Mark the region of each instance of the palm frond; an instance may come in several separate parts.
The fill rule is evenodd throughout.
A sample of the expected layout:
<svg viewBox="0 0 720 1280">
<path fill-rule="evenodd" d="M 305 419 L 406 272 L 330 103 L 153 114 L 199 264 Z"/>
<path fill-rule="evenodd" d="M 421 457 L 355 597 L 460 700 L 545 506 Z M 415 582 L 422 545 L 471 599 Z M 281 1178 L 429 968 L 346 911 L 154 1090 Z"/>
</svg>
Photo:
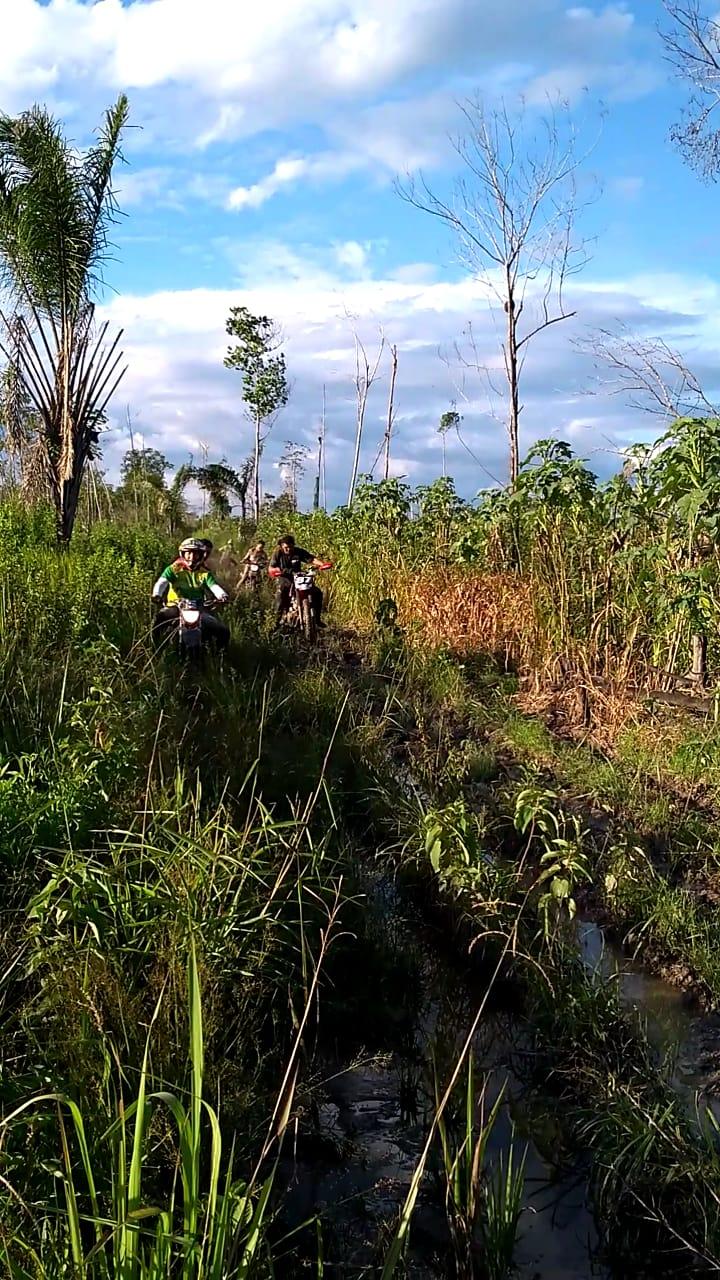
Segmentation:
<svg viewBox="0 0 720 1280">
<path fill-rule="evenodd" d="M 96 332 L 94 321 L 94 297 L 102 281 L 100 269 L 108 254 L 108 231 L 118 212 L 112 188 L 112 167 L 121 156 L 121 137 L 128 118 L 128 100 L 123 94 L 106 113 L 95 144 L 82 154 L 64 136 L 60 125 L 44 107 L 35 106 L 15 119 L 0 113 L 0 272 L 24 328 L 16 366 L 40 423 L 39 443 L 47 460 L 58 512 L 60 537 L 69 537 L 85 465 L 96 452 L 98 432 L 106 407 L 125 370 L 118 346 L 121 334 L 107 342 L 107 323 Z M 11 343 L 7 321 L 2 316 L 8 336 L 0 347 L 10 360 Z"/>
<path fill-rule="evenodd" d="M 127 124 L 129 113 L 128 98 L 123 93 L 112 107 L 107 110 L 100 130 L 97 144 L 87 151 L 83 164 L 83 188 L 86 204 L 88 254 L 85 266 L 87 277 L 95 283 L 101 283 L 94 273 L 106 258 L 109 245 L 108 236 L 110 225 L 118 220 L 119 212 L 112 185 L 112 174 L 115 163 L 123 160 L 121 145 L 122 134 Z"/>
<path fill-rule="evenodd" d="M 0 165 L 2 202 L 0 214 L 0 253 L 11 275 L 11 283 L 42 313 L 60 322 L 78 308 L 84 292 L 81 267 L 84 221 L 80 185 L 72 152 L 57 123 L 45 108 L 35 107 L 14 120 L 6 116 L 0 117 Z"/>
</svg>

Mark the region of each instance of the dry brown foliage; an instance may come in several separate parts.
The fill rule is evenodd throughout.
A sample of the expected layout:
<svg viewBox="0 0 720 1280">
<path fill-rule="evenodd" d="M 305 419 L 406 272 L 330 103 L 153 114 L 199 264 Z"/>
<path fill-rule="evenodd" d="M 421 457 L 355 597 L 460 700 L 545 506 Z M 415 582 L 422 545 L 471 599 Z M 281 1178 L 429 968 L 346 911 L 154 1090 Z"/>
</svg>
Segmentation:
<svg viewBox="0 0 720 1280">
<path fill-rule="evenodd" d="M 602 680 L 583 662 L 583 653 L 559 654 L 551 652 L 535 609 L 531 582 L 509 574 L 469 573 L 460 569 L 433 570 L 405 582 L 398 598 L 402 624 L 414 628 L 418 639 L 433 646 L 444 644 L 460 655 L 481 651 L 519 672 L 522 687 L 517 699 L 522 711 L 542 717 L 555 732 L 575 737 L 582 736 L 604 750 L 611 748 L 623 730 L 643 717 L 638 687 L 626 679 Z"/>
<path fill-rule="evenodd" d="M 512 575 L 486 574 L 471 575 L 459 569 L 432 570 L 405 581 L 397 594 L 402 625 L 417 625 L 424 639 L 433 645 L 447 645 L 460 653 L 480 649 L 492 655 L 503 654 L 507 663 L 522 663 L 533 651 L 536 641 L 534 612 L 529 584 Z"/>
<path fill-rule="evenodd" d="M 646 712 L 636 690 L 624 684 L 599 683 L 591 677 L 583 678 L 575 673 L 572 678 L 561 684 L 542 685 L 535 676 L 525 679 L 516 699 L 519 709 L 526 714 L 541 718 L 554 734 L 584 741 L 603 751 L 612 751 L 623 732 L 630 726 L 636 726 L 645 718 Z"/>
</svg>

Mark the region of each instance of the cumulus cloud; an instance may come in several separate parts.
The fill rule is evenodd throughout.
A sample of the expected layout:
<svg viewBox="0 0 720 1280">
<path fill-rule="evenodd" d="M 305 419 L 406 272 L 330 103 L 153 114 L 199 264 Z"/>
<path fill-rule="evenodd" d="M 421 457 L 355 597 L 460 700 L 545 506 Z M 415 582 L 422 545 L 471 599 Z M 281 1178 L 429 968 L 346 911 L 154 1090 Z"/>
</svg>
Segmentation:
<svg viewBox="0 0 720 1280">
<path fill-rule="evenodd" d="M 250 186 L 234 188 L 227 197 L 227 207 L 232 210 L 239 210 L 249 207 L 258 208 L 285 186 L 294 184 L 308 172 L 309 161 L 301 157 L 280 160 L 276 163 L 272 172 L 256 183 Z"/>
<path fill-rule="evenodd" d="M 335 259 L 339 266 L 347 268 L 354 275 L 360 277 L 370 275 L 370 268 L 369 255 L 372 245 L 368 242 L 361 244 L 356 241 L 352 240 L 336 244 L 333 249 Z"/>
<path fill-rule="evenodd" d="M 467 80 L 518 90 L 532 84 L 544 90 L 548 65 L 556 81 L 574 90 L 581 83 L 601 93 L 637 84 L 642 92 L 649 86 L 646 56 L 628 8 L 620 4 L 566 9 L 563 0 L 444 0 L 393 0 L 304 0 L 268 0 L 261 6 L 239 5 L 236 0 L 96 0 L 12 0 L 12 21 L 5 24 L 0 52 L 0 105 L 10 110 L 36 96 L 63 101 L 69 111 L 103 100 L 113 91 L 128 90 L 144 132 L 133 140 L 132 147 L 192 139 L 205 146 L 303 122 L 326 126 L 330 112 L 371 107 L 390 95 L 402 102 L 415 97 L 416 79 L 421 74 L 427 94 L 450 78 L 460 90 Z"/>
<path fill-rule="evenodd" d="M 490 393 L 485 379 L 440 358 L 440 351 L 449 354 L 470 318 L 481 358 L 499 365 L 498 338 L 483 289 L 471 278 L 452 282 L 398 279 L 383 275 L 347 281 L 333 271 L 333 250 L 328 250 L 326 263 L 294 261 L 295 276 L 267 271 L 253 254 L 242 291 L 201 289 L 117 297 L 104 309 L 104 316 L 125 329 L 130 371 L 114 404 L 115 428 L 106 439 L 106 462 L 111 475 L 116 473 L 126 443 L 122 425 L 125 404 L 141 409 L 138 429 L 177 463 L 205 441 L 216 458 L 224 455 L 236 463 L 250 451 L 252 430 L 242 411 L 239 376 L 222 366 L 226 343 L 224 324 L 230 306 L 239 302 L 273 317 L 281 324 L 293 393 L 271 436 L 266 456 L 266 484 L 271 488 L 284 442 L 292 439 L 314 449 L 325 387 L 328 437 L 328 483 L 332 502 L 344 500 L 354 431 L 354 331 L 375 352 L 381 328 L 398 347 L 397 426 L 393 470 L 420 484 L 439 474 L 441 453 L 436 427 L 442 412 L 455 400 L 463 418 L 463 438 L 475 459 L 455 437 L 447 439 L 449 464 L 465 497 L 507 473 L 507 452 L 501 406 Z M 596 383 L 591 363 L 574 349 L 570 340 L 588 325 L 609 327 L 618 321 L 696 350 L 705 362 L 708 385 L 720 384 L 720 371 L 713 356 L 717 343 L 705 315 L 717 313 L 719 287 L 705 278 L 645 277 L 608 283 L 576 281 L 572 301 L 578 310 L 578 320 L 550 331 L 528 358 L 524 380 L 523 451 L 542 435 L 565 437 L 602 472 L 612 467 L 620 448 L 658 428 L 656 423 L 628 410 Z M 368 470 L 377 456 L 383 433 L 389 368 L 371 391 L 361 466 Z M 283 258 L 282 246 L 276 246 L 275 259 Z"/>
</svg>

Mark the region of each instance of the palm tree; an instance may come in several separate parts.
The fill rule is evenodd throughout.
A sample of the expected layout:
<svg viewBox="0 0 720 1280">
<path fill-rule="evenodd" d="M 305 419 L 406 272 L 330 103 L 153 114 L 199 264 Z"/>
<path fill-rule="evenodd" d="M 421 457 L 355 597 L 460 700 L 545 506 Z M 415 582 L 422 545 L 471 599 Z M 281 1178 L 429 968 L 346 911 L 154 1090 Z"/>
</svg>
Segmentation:
<svg viewBox="0 0 720 1280">
<path fill-rule="evenodd" d="M 0 271 L 14 310 L 7 316 L 0 312 L 5 332 L 0 348 L 22 381 L 38 421 L 38 465 L 56 511 L 58 540 L 67 541 L 72 533 L 85 465 L 95 450 L 104 411 L 125 370 L 118 347 L 121 331 L 108 343 L 108 322 L 96 329 L 94 299 L 102 283 L 102 267 L 109 254 L 108 232 L 118 213 L 111 180 L 128 114 L 128 103 L 124 94 L 106 113 L 95 144 L 82 153 L 64 138 L 59 123 L 39 105 L 15 118 L 0 113 Z"/>
<path fill-rule="evenodd" d="M 218 463 L 211 463 L 195 469 L 192 477 L 209 498 L 211 515 L 219 519 L 227 519 L 231 513 L 230 495 L 238 497 L 242 506 L 246 500 L 248 476 L 240 475 L 223 459 Z"/>
</svg>

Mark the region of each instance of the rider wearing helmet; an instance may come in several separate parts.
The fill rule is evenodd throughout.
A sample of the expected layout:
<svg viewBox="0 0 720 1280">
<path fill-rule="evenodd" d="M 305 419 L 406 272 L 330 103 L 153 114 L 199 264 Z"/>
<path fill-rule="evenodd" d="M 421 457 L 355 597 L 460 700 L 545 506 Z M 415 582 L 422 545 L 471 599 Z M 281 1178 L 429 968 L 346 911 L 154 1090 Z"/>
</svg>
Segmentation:
<svg viewBox="0 0 720 1280">
<path fill-rule="evenodd" d="M 327 567 L 327 565 L 305 549 L 297 547 L 293 535 L 287 534 L 280 538 L 270 561 L 269 573 L 276 581 L 276 593 L 275 602 L 277 623 L 281 621 L 290 604 L 293 574 L 300 572 L 303 564 L 308 564 L 317 568 Z M 323 592 L 314 584 L 311 590 L 311 599 L 316 625 L 322 627 L 321 615 L 323 603 Z"/>
<path fill-rule="evenodd" d="M 226 603 L 229 597 L 206 566 L 206 561 L 214 545 L 208 538 L 186 538 L 180 545 L 178 558 L 164 570 L 153 587 L 152 600 L 164 606 L 159 609 L 152 629 L 157 638 L 166 637 L 178 619 L 178 602 L 183 599 L 195 602 L 201 607 L 206 604 L 208 593 L 222 603 Z M 201 623 L 204 635 L 221 649 L 225 649 L 229 643 L 230 633 L 226 624 L 209 612 L 203 609 Z"/>
</svg>

